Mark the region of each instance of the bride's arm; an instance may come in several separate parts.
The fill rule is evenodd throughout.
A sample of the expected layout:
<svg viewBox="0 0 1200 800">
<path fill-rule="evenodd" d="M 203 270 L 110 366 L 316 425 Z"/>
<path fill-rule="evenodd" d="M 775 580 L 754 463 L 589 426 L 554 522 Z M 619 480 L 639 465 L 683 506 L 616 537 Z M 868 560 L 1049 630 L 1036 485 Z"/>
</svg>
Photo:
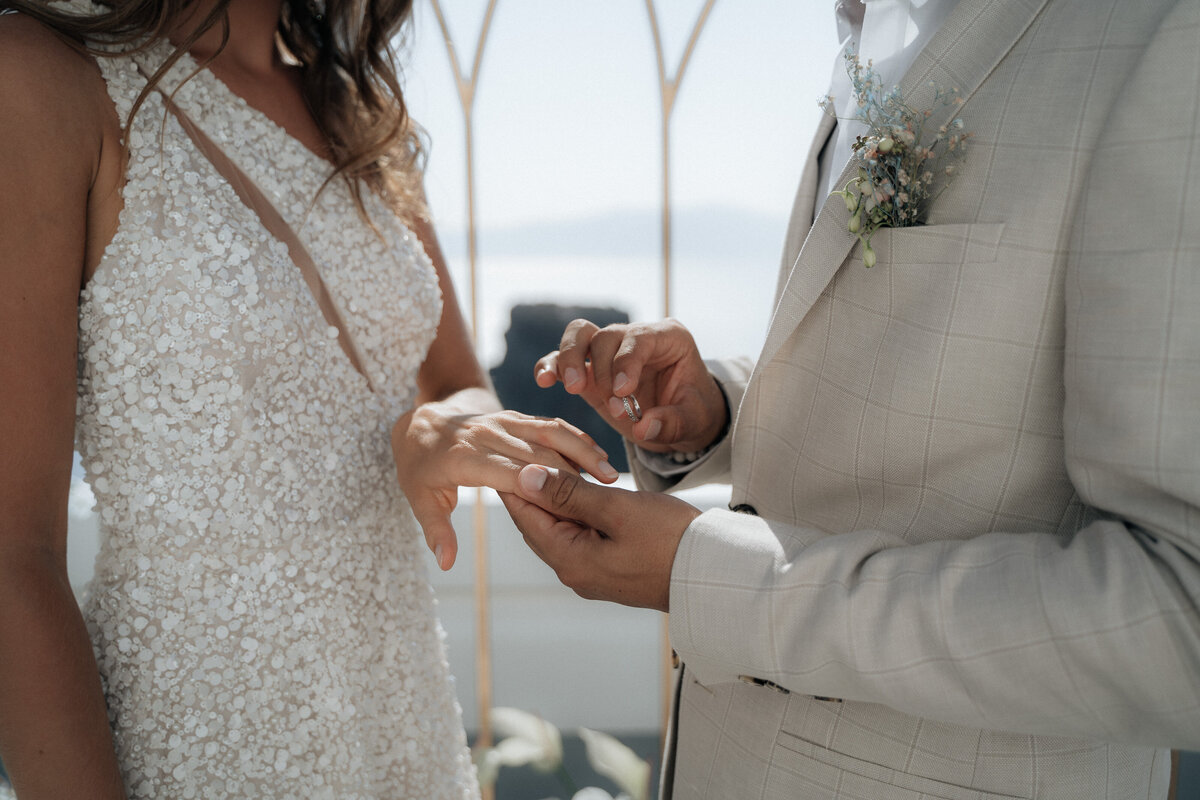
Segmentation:
<svg viewBox="0 0 1200 800">
<path fill-rule="evenodd" d="M 608 464 L 607 455 L 586 433 L 561 420 L 540 419 L 502 409 L 477 358 L 432 226 L 425 221 L 412 226 L 436 268 L 443 298 L 442 314 L 436 338 L 418 376 L 419 392 L 418 405 L 395 424 L 392 435 L 398 477 L 441 569 L 450 569 L 457 554 L 457 540 L 450 521 L 459 486 L 489 486 L 504 492 L 514 492 L 517 472 L 530 462 L 576 471 L 583 469 L 604 482 L 615 481 L 618 473 Z"/>
<path fill-rule="evenodd" d="M 21 799 L 74 797 L 113 798 L 124 797 L 96 665 L 87 633 L 69 583 L 66 566 L 66 516 L 73 447 L 78 299 L 88 241 L 89 199 L 99 188 L 95 180 L 106 160 L 100 153 L 109 134 L 97 93 L 108 100 L 96 67 L 26 17 L 0 16 L 0 510 L 0 756 Z"/>
</svg>

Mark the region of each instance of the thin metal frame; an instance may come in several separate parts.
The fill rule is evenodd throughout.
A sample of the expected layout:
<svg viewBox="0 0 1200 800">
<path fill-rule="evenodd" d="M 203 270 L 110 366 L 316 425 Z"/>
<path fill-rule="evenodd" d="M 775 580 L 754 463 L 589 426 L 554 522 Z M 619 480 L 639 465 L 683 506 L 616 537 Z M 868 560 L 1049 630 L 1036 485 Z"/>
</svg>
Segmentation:
<svg viewBox="0 0 1200 800">
<path fill-rule="evenodd" d="M 439 0 L 430 0 L 441 30 L 454 77 L 464 121 L 467 196 L 469 287 L 469 317 L 472 336 L 477 346 L 479 335 L 478 269 L 477 229 L 475 214 L 474 135 L 473 110 L 485 47 L 498 0 L 489 0 L 475 50 L 470 74 L 464 77 L 452 37 L 446 23 Z M 486 511 L 481 487 L 476 492 L 473 514 L 475 573 L 476 637 L 476 685 L 479 719 L 478 746 L 486 747 L 492 744 L 491 718 L 493 681 L 492 676 L 489 568 Z M 487 787 L 483 795 L 489 799 L 493 792 Z"/>
<path fill-rule="evenodd" d="M 654 0 L 645 0 L 656 60 L 661 116 L 662 188 L 661 198 L 663 317 L 672 314 L 671 191 L 671 118 L 682 82 L 701 33 L 707 22 L 716 0 L 706 0 L 693 25 L 682 56 L 671 76 L 666 71 L 666 59 Z M 475 49 L 470 74 L 464 74 L 451 33 L 444 17 L 440 0 L 429 0 L 441 30 L 457 90 L 465 128 L 468 262 L 469 266 L 468 306 L 472 334 L 477 343 L 479 334 L 478 262 L 475 193 L 473 105 L 476 97 L 485 47 L 498 0 L 489 0 Z M 476 679 L 480 726 L 478 743 L 485 746 L 491 744 L 492 667 L 491 648 L 489 567 L 487 551 L 487 528 L 482 489 L 477 491 L 474 513 L 476 636 Z M 664 737 L 670 709 L 673 671 L 671 666 L 668 619 L 664 616 L 663 627 L 664 656 L 662 662 L 662 729 Z"/>
</svg>

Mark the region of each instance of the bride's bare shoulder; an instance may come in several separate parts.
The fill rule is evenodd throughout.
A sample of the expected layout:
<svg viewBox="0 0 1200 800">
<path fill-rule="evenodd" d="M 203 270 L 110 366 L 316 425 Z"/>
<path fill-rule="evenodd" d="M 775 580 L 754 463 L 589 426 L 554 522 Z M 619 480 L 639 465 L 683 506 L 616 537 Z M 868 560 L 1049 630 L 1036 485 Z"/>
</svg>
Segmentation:
<svg viewBox="0 0 1200 800">
<path fill-rule="evenodd" d="M 21 13 L 6 13 L 0 16 L 0 63 L 5 69 L 0 75 L 8 83 L 8 78 L 40 77 L 44 80 L 79 80 L 90 65 L 90 60 L 81 47 L 75 46 L 40 21 Z"/>
<path fill-rule="evenodd" d="M 79 289 L 81 268 L 92 270 L 116 226 L 119 212 L 123 157 L 120 122 L 99 67 L 90 55 L 31 17 L 20 14 L 0 14 L 0 238 L 7 246 L 0 254 L 0 274 L 13 279 L 23 267 L 66 275 Z"/>
<path fill-rule="evenodd" d="M 73 45 L 43 24 L 23 14 L 0 14 L 0 137 L 10 148 L 17 140 L 33 137 L 44 145 L 57 145 L 89 148 L 89 142 L 99 149 L 104 131 L 111 123 L 111 105 L 103 78 L 94 60 L 81 48 Z"/>
</svg>

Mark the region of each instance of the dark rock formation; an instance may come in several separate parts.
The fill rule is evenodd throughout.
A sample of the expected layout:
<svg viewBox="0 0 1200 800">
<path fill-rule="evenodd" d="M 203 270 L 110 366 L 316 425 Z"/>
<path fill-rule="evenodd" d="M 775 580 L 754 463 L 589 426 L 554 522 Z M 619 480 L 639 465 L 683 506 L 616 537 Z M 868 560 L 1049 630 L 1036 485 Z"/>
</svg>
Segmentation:
<svg viewBox="0 0 1200 800">
<path fill-rule="evenodd" d="M 629 322 L 629 314 L 614 308 L 544 304 L 523 304 L 512 307 L 509 328 L 505 335 L 507 349 L 503 362 L 490 370 L 490 375 L 500 400 L 505 407 L 531 415 L 563 418 L 588 433 L 609 455 L 612 466 L 620 472 L 629 471 L 621 437 L 579 397 L 565 392 L 560 384 L 548 389 L 539 388 L 534 381 L 534 365 L 540 357 L 557 348 L 566 325 L 577 317 L 587 319 L 602 327 L 610 324 Z"/>
</svg>

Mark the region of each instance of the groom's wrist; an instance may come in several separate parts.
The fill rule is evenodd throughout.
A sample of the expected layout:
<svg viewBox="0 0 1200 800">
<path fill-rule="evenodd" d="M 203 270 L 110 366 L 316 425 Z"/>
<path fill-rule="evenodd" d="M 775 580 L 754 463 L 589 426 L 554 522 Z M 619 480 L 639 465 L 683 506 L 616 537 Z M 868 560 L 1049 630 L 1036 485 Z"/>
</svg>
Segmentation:
<svg viewBox="0 0 1200 800">
<path fill-rule="evenodd" d="M 693 456 L 690 460 L 695 461 L 702 455 L 711 451 L 721 443 L 728 434 L 731 426 L 732 412 L 728 394 L 724 386 L 717 376 L 710 372 L 710 377 L 716 389 L 716 393 L 719 397 L 721 406 L 720 423 L 715 435 L 710 438 L 707 444 L 697 454 L 679 454 L 682 455 Z"/>
</svg>

